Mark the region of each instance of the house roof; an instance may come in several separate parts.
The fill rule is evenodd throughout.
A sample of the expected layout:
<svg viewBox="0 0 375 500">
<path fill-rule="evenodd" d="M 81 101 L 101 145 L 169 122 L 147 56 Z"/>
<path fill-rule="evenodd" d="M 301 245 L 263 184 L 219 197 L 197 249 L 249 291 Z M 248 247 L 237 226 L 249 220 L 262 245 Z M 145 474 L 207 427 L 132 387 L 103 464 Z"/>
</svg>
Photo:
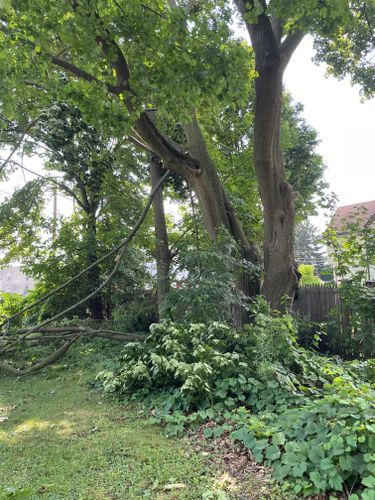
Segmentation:
<svg viewBox="0 0 375 500">
<path fill-rule="evenodd" d="M 330 227 L 335 228 L 338 232 L 342 232 L 346 230 L 348 225 L 352 222 L 358 222 L 361 227 L 365 227 L 375 220 L 375 200 L 371 200 L 373 201 L 362 202 L 350 205 L 338 207 L 330 223 Z"/>
</svg>

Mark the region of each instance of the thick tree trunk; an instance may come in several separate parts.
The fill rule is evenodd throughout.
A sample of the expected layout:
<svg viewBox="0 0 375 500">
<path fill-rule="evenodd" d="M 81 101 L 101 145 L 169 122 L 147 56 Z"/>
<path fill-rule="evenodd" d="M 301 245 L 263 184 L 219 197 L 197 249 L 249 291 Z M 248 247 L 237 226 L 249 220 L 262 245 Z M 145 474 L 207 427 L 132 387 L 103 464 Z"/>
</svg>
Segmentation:
<svg viewBox="0 0 375 500">
<path fill-rule="evenodd" d="M 91 209 L 86 212 L 86 243 L 87 265 L 90 265 L 97 260 L 97 245 L 96 222 L 96 215 Z M 100 294 L 99 294 L 89 300 L 90 315 L 92 319 L 100 320 L 104 319 L 102 298 Z M 88 291 L 89 293 L 97 288 L 100 284 L 100 270 L 98 266 L 96 266 L 89 270 L 87 275 L 88 283 Z"/>
<path fill-rule="evenodd" d="M 164 208 L 163 195 L 163 191 L 161 187 L 156 194 L 153 201 L 153 207 L 155 234 L 156 266 L 157 264 L 157 285 L 158 305 L 159 319 L 163 319 L 163 311 L 164 299 L 170 288 L 170 278 L 169 274 L 170 266 L 170 255 L 167 230 Z M 163 175 L 161 167 L 161 162 L 159 157 L 152 155 L 150 161 L 150 168 L 151 182 L 152 190 L 157 184 Z"/>
<path fill-rule="evenodd" d="M 245 22 L 255 54 L 257 77 L 255 83 L 256 101 L 255 106 L 254 143 L 254 163 L 264 211 L 264 279 L 261 291 L 273 308 L 281 310 L 290 307 L 298 282 L 298 276 L 294 263 L 294 234 L 295 214 L 293 189 L 286 180 L 283 165 L 280 136 L 283 73 L 294 51 L 304 36 L 300 30 L 288 35 L 282 40 L 282 24 L 276 17 L 272 21 L 265 12 L 258 15 L 257 22 L 253 24 L 248 21 L 248 12 L 255 9 L 255 3 L 251 0 L 235 0 Z"/>
<path fill-rule="evenodd" d="M 220 180 L 215 166 L 209 155 L 205 141 L 194 115 L 192 121 L 183 127 L 187 138 L 189 153 L 198 160 L 202 167 L 202 172 L 200 176 L 192 175 L 187 179 L 197 195 L 206 228 L 211 238 L 215 239 L 217 232 L 221 227 L 225 227 L 238 244 L 240 248 L 242 258 L 254 265 L 254 273 L 239 272 L 237 280 L 237 289 L 250 299 L 259 293 L 260 285 L 259 272 L 261 261 L 259 252 L 255 245 L 248 241 L 223 185 Z M 233 312 L 233 320 L 236 326 L 240 328 L 248 318 L 246 311 L 241 307 L 235 306 Z"/>
<path fill-rule="evenodd" d="M 254 161 L 264 212 L 264 280 L 261 291 L 273 308 L 280 309 L 285 308 L 284 297 L 292 298 L 296 289 L 298 281 L 294 268 L 294 256 L 293 252 L 295 211 L 294 204 L 294 193 L 291 186 L 285 179 L 280 142 L 280 121 L 282 98 L 282 68 L 280 59 L 267 60 L 266 55 L 264 59 L 258 66 L 260 70 L 256 83 L 255 123 L 254 132 Z"/>
</svg>

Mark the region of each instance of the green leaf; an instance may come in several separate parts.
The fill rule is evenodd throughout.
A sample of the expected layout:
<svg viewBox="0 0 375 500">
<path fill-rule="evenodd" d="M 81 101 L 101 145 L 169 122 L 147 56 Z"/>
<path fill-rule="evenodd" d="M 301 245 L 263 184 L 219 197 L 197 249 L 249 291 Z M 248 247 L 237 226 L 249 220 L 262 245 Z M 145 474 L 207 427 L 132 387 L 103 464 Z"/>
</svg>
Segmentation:
<svg viewBox="0 0 375 500">
<path fill-rule="evenodd" d="M 369 488 L 375 488 L 375 476 L 371 475 L 371 476 L 364 477 L 362 480 L 362 484 L 365 486 Z"/>
<path fill-rule="evenodd" d="M 334 475 L 336 476 L 331 477 L 330 476 L 328 481 L 331 488 L 337 491 L 341 491 L 342 489 L 343 480 L 342 479 L 339 475 Z"/>
<path fill-rule="evenodd" d="M 374 500 L 375 496 L 375 490 L 373 489 L 366 489 L 362 491 L 361 500 Z"/>
<path fill-rule="evenodd" d="M 282 457 L 282 462 L 287 465 L 293 466 L 298 464 L 300 462 L 299 458 L 295 453 L 291 452 L 286 452 Z"/>
<path fill-rule="evenodd" d="M 254 450 L 262 450 L 266 448 L 268 444 L 268 439 L 261 439 L 259 440 L 255 440 Z"/>
<path fill-rule="evenodd" d="M 213 428 L 208 428 L 204 429 L 203 433 L 206 438 L 210 438 L 212 437 L 214 432 Z"/>
<path fill-rule="evenodd" d="M 279 450 L 278 446 L 272 445 L 267 448 L 265 456 L 266 459 L 273 461 L 279 458 L 281 454 L 280 450 Z"/>
<path fill-rule="evenodd" d="M 303 475 L 307 470 L 307 464 L 306 462 L 303 462 L 299 463 L 293 467 L 293 474 L 297 477 L 302 477 Z"/>
<path fill-rule="evenodd" d="M 330 469 L 334 468 L 334 465 L 332 461 L 328 458 L 324 458 L 321 462 L 320 465 L 320 469 L 326 471 Z"/>
<path fill-rule="evenodd" d="M 279 432 L 273 435 L 272 440 L 273 444 L 278 445 L 284 445 L 285 441 L 285 436 L 283 433 Z"/>
<path fill-rule="evenodd" d="M 322 450 L 318 447 L 314 447 L 309 451 L 308 456 L 311 461 L 316 464 L 319 464 L 324 456 L 324 454 Z"/>
</svg>

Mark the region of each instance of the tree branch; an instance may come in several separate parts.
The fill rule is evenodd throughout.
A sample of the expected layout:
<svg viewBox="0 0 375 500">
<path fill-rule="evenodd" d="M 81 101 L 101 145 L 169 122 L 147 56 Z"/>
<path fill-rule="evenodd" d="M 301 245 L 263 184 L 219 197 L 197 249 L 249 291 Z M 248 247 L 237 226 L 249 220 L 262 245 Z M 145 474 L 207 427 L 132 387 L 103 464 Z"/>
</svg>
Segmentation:
<svg viewBox="0 0 375 500">
<path fill-rule="evenodd" d="M 0 175 L 7 165 L 12 159 L 13 156 L 21 145 L 28 133 L 34 125 L 38 122 L 39 118 L 36 119 L 31 121 L 23 132 L 20 138 L 17 142 L 13 148 L 11 152 L 6 159 L 2 164 L 0 167 Z"/>
<path fill-rule="evenodd" d="M 40 328 L 34 331 L 35 333 L 50 334 L 62 334 L 60 335 L 69 334 L 78 334 L 92 336 L 102 336 L 109 339 L 128 341 L 130 342 L 135 341 L 141 341 L 145 340 L 146 336 L 137 334 L 126 333 L 107 329 L 94 329 L 87 326 L 72 326 L 66 325 L 68 326 Z M 19 334 L 23 334 L 28 333 L 28 329 L 22 329 L 15 332 L 11 335 Z M 46 338 L 44 336 L 39 338 Z M 18 339 L 15 340 L 18 342 Z"/>
<path fill-rule="evenodd" d="M 244 21 L 251 40 L 251 43 L 255 53 L 257 62 L 264 60 L 267 55 L 279 56 L 279 44 L 272 27 L 270 19 L 265 12 L 267 6 L 262 0 L 263 10 L 257 17 L 257 22 L 250 22 L 245 18 L 251 11 L 255 10 L 254 0 L 234 0 Z"/>
<path fill-rule="evenodd" d="M 80 78 L 88 82 L 93 82 L 97 83 L 101 85 L 105 85 L 109 92 L 116 95 L 120 94 L 125 90 L 122 87 L 103 82 L 97 78 L 86 71 L 80 68 L 66 60 L 56 56 L 52 56 L 51 59 L 53 64 L 62 68 L 66 70 Z"/>
<path fill-rule="evenodd" d="M 271 25 L 276 39 L 279 44 L 281 43 L 282 34 L 283 30 L 282 22 L 281 22 L 280 18 L 276 17 L 273 17 L 271 20 Z"/>
<path fill-rule="evenodd" d="M 84 304 L 99 293 L 112 279 L 118 270 L 122 259 L 129 244 L 136 234 L 146 217 L 156 193 L 166 180 L 170 174 L 170 170 L 168 170 L 153 189 L 139 219 L 125 240 L 121 244 L 120 249 L 116 258 L 114 267 L 102 284 L 89 294 L 83 298 L 67 308 L 50 318 L 43 321 L 39 324 L 29 329 L 23 336 L 24 338 L 37 331 L 46 325 L 60 318 L 80 306 Z M 97 264 L 102 258 L 91 266 L 89 266 L 90 268 Z M 72 282 L 77 278 L 77 276 L 73 279 L 68 281 Z"/>
<path fill-rule="evenodd" d="M 77 204 L 83 209 L 84 209 L 84 205 L 83 204 L 79 198 L 74 192 L 74 191 L 64 184 L 51 177 L 45 176 L 30 169 L 26 167 L 18 162 L 14 160 L 10 161 L 20 168 L 48 182 L 50 182 L 61 188 L 64 191 L 76 200 Z"/>
<path fill-rule="evenodd" d="M 302 40 L 305 34 L 300 30 L 296 30 L 296 31 L 288 35 L 282 42 L 280 46 L 280 51 L 283 61 L 284 69 L 287 65 L 291 57 L 298 46 Z"/>
<path fill-rule="evenodd" d="M 163 185 L 170 173 L 168 170 L 151 192 L 147 203 L 140 217 L 129 236 L 123 240 L 113 249 L 105 255 L 81 271 L 58 287 L 22 309 L 13 315 L 5 319 L 0 325 L 0 327 L 10 322 L 29 310 L 44 302 L 49 298 L 61 291 L 77 280 L 87 272 L 106 260 L 117 252 L 120 252 L 116 259 L 119 263 L 123 254 L 122 249 L 126 248 L 144 220 L 152 204 L 153 199 L 158 189 Z M 103 286 L 98 291 L 98 289 L 77 304 L 73 305 L 73 309 L 77 307 L 88 300 L 106 285 L 109 280 L 107 279 Z M 58 318 L 54 317 L 53 318 L 36 326 L 38 329 Z M 63 313 L 58 315 L 58 317 L 67 312 L 66 309 Z M 117 271 L 117 265 L 115 272 Z M 73 310 L 70 307 L 69 310 Z M 33 331 L 37 331 L 34 328 Z"/>
<path fill-rule="evenodd" d="M 31 374 L 42 369 L 56 361 L 66 353 L 73 343 L 74 343 L 81 337 L 80 333 L 67 342 L 62 345 L 62 346 L 40 362 L 28 368 L 23 370 L 15 368 L 0 361 L 0 370 L 1 370 L 11 375 L 22 376 Z"/>
<path fill-rule="evenodd" d="M 201 169 L 199 162 L 188 155 L 182 153 L 173 145 L 171 141 L 158 130 L 152 119 L 148 115 L 144 110 L 135 124 L 135 129 L 142 138 L 144 143 L 148 145 L 157 156 L 161 157 L 166 168 L 186 175 L 200 175 Z M 137 96 L 129 84 L 129 68 L 125 56 L 120 47 L 110 33 L 108 29 L 104 26 L 98 14 L 95 15 L 107 34 L 107 40 L 102 37 L 97 37 L 96 41 L 101 45 L 104 55 L 108 56 L 112 48 L 117 56 L 115 61 L 112 64 L 117 76 L 118 86 L 123 88 L 127 91 L 127 95 L 124 100 L 129 112 L 132 113 L 134 108 L 131 96 Z"/>
<path fill-rule="evenodd" d="M 130 135 L 126 135 L 126 140 L 130 142 L 148 152 L 153 152 L 150 146 L 137 139 L 136 137 Z"/>
</svg>

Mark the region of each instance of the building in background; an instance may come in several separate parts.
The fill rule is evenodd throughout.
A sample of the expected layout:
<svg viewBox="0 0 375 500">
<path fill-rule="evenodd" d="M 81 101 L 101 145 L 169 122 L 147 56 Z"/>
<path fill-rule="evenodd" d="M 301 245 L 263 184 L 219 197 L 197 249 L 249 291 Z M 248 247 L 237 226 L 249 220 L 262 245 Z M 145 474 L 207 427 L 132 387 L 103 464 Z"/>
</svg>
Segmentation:
<svg viewBox="0 0 375 500">
<path fill-rule="evenodd" d="M 330 223 L 329 227 L 335 230 L 338 238 L 340 242 L 344 243 L 347 236 L 350 232 L 350 225 L 355 224 L 358 229 L 358 238 L 362 238 L 361 231 L 366 228 L 375 228 L 375 200 L 338 207 Z M 365 271 L 365 281 L 370 286 L 374 286 L 375 282 L 375 265 L 370 259 L 367 268 L 362 270 Z M 334 275 L 334 279 L 336 283 L 340 283 L 342 281 L 342 277 L 338 276 L 336 268 L 336 263 L 333 255 L 328 250 L 329 259 L 330 263 L 333 267 Z M 363 269 L 353 268 L 353 274 Z M 375 242 L 371 242 L 372 246 Z"/>
<path fill-rule="evenodd" d="M 34 281 L 23 273 L 20 266 L 15 266 L 10 268 L 0 271 L 0 292 L 5 292 L 16 293 L 24 295 L 30 290 L 34 287 Z"/>
</svg>

